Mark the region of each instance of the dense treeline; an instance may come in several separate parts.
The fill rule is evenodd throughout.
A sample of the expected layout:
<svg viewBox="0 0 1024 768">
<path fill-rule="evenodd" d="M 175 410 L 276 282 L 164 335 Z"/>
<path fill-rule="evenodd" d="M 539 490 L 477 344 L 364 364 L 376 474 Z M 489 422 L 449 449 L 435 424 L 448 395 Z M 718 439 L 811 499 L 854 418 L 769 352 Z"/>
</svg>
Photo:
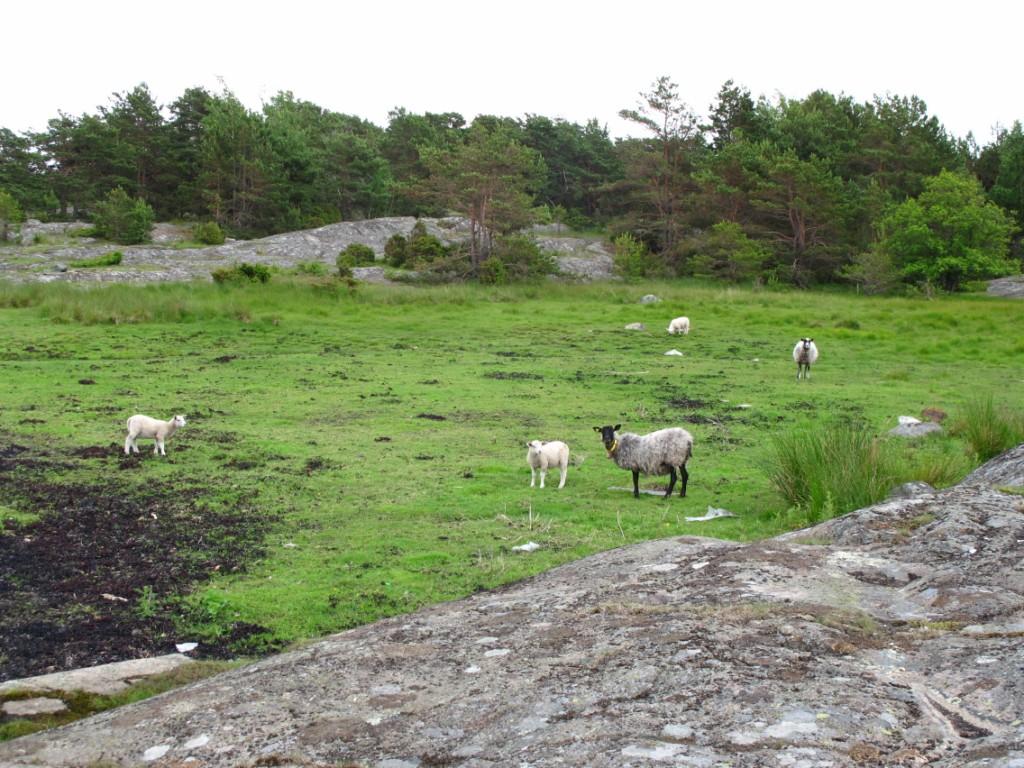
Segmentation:
<svg viewBox="0 0 1024 768">
<path fill-rule="evenodd" d="M 191 88 L 165 108 L 158 105 L 145 84 L 113 96 L 110 105 L 76 118 L 62 113 L 40 133 L 18 134 L 0 127 L 0 217 L 7 226 L 15 209 L 43 218 L 93 215 L 116 187 L 149 205 L 158 217 L 213 220 L 235 236 L 254 236 L 382 215 L 435 215 L 454 210 L 472 220 L 471 260 L 475 269 L 486 260 L 497 238 L 537 219 L 559 221 L 578 228 L 602 227 L 618 240 L 625 272 L 710 275 L 732 280 L 773 279 L 801 284 L 846 279 L 877 291 L 906 280 L 954 289 L 964 280 L 1013 270 L 1011 243 L 1024 224 L 1024 133 L 1019 122 L 982 148 L 972 138 L 954 139 L 917 97 L 877 97 L 867 104 L 819 90 L 800 100 L 755 98 L 744 88 L 727 81 L 704 118 L 691 111 L 668 78 L 660 78 L 641 98 L 639 107 L 620 114 L 647 132 L 644 138 L 613 140 L 595 119 L 583 125 L 531 115 L 519 119 L 480 115 L 469 125 L 460 114 L 391 112 L 386 128 L 280 93 L 254 113 L 230 94 Z"/>
</svg>

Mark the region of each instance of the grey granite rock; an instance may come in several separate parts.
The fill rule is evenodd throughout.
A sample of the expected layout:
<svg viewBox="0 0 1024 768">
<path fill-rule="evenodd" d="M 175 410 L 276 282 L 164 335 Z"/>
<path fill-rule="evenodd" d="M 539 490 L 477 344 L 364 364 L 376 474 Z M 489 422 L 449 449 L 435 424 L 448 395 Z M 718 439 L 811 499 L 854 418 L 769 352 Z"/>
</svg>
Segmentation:
<svg viewBox="0 0 1024 768">
<path fill-rule="evenodd" d="M 1015 275 L 989 281 L 987 289 L 987 293 L 993 296 L 1013 298 L 1024 298 L 1024 275 Z"/>
<path fill-rule="evenodd" d="M 89 238 L 69 238 L 70 232 L 89 226 L 83 223 L 35 224 L 22 227 L 21 242 L 27 248 L 9 247 L 0 251 L 0 278 L 18 281 L 130 282 L 135 283 L 195 280 L 209 280 L 212 270 L 243 262 L 290 268 L 301 262 L 319 261 L 333 271 L 338 253 L 352 243 L 368 245 L 382 259 L 386 241 L 395 234 L 409 235 L 417 219 L 410 217 L 391 217 L 333 224 L 318 228 L 245 241 L 229 241 L 222 245 L 189 249 L 173 248 L 171 243 L 191 238 L 191 227 L 163 223 L 154 225 L 151 244 L 134 246 L 115 246 L 123 255 L 122 263 L 116 267 L 104 268 L 67 269 L 67 263 L 106 254 L 115 247 L 109 244 L 98 244 Z M 605 279 L 612 276 L 612 261 L 610 249 L 600 240 L 546 235 L 538 237 L 538 245 L 554 255 L 561 273 L 567 277 L 583 280 Z M 468 222 L 456 216 L 438 219 L 422 219 L 429 233 L 450 244 L 468 239 Z M 353 274 L 368 282 L 388 282 L 381 267 L 367 267 L 371 272 Z M 36 234 L 54 241 L 51 245 L 32 245 Z"/>
<path fill-rule="evenodd" d="M 901 425 L 889 430 L 888 434 L 894 436 L 913 439 L 923 437 L 935 433 L 940 433 L 944 430 L 941 425 L 931 422 L 921 422 L 916 424 L 911 424 Z"/>
</svg>

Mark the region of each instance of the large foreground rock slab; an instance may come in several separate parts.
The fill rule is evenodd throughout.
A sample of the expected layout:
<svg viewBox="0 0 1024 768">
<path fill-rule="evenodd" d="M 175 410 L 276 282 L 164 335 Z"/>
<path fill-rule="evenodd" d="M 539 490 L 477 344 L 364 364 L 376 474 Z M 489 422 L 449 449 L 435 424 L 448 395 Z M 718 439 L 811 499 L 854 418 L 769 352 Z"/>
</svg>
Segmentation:
<svg viewBox="0 0 1024 768">
<path fill-rule="evenodd" d="M 332 636 L 309 646 L 63 728 L 0 745 L 0 764 L 7 766 L 151 765 L 158 766 L 372 766 L 376 768 L 522 766 L 964 766 L 994 768 L 1024 765 L 1024 564 L 1024 499 L 988 484 L 983 475 L 949 490 L 885 502 L 804 531 L 749 545 L 687 536 L 650 542 L 596 555 L 515 585 Z M 1019 471 L 1024 449 L 990 463 L 988 475 L 1002 477 Z"/>
<path fill-rule="evenodd" d="M 16 691 L 53 692 L 70 692 L 79 691 L 101 695 L 110 695 L 126 690 L 134 683 L 146 678 L 171 672 L 181 666 L 192 663 L 192 659 L 179 653 L 147 658 L 135 659 L 8 681 L 0 683 L 0 694 Z"/>
</svg>

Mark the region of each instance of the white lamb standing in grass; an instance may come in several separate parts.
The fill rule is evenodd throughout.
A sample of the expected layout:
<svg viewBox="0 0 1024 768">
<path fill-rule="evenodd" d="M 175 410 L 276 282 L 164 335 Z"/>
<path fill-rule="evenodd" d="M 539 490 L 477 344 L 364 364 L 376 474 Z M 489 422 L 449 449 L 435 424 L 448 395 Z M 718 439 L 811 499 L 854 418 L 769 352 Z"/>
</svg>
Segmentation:
<svg viewBox="0 0 1024 768">
<path fill-rule="evenodd" d="M 560 474 L 559 489 L 563 488 L 566 480 L 569 457 L 569 448 L 566 443 L 559 441 L 542 442 L 536 439 L 528 443 L 527 461 L 531 469 L 531 479 L 530 488 L 535 487 L 536 472 L 540 470 L 540 488 L 545 488 L 545 478 L 549 467 L 559 467 Z"/>
<path fill-rule="evenodd" d="M 669 334 L 681 334 L 685 335 L 689 333 L 690 327 L 690 321 L 688 317 L 680 317 L 674 318 L 670 323 L 667 330 Z"/>
<path fill-rule="evenodd" d="M 810 379 L 810 367 L 818 358 L 818 350 L 814 342 L 813 338 L 801 338 L 797 343 L 793 351 L 793 358 L 798 367 L 797 376 L 797 380 L 803 378 Z"/>
<path fill-rule="evenodd" d="M 154 448 L 154 454 L 166 455 L 165 448 L 165 442 L 177 429 L 186 425 L 186 419 L 184 415 L 176 415 L 170 420 L 165 421 L 156 419 L 143 415 L 137 414 L 127 419 L 127 426 L 128 434 L 125 441 L 125 454 L 128 455 L 132 451 L 140 453 L 135 440 L 139 438 L 155 439 Z"/>
</svg>

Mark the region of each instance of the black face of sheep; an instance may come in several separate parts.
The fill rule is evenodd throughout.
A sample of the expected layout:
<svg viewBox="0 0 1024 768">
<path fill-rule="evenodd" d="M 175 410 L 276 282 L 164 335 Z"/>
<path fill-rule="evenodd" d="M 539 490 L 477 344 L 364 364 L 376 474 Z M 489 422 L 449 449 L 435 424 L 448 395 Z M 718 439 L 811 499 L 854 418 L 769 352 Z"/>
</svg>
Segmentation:
<svg viewBox="0 0 1024 768">
<path fill-rule="evenodd" d="M 615 434 L 621 427 L 621 423 L 614 426 L 593 427 L 594 431 L 599 433 L 607 451 L 612 452 L 616 441 Z"/>
</svg>

